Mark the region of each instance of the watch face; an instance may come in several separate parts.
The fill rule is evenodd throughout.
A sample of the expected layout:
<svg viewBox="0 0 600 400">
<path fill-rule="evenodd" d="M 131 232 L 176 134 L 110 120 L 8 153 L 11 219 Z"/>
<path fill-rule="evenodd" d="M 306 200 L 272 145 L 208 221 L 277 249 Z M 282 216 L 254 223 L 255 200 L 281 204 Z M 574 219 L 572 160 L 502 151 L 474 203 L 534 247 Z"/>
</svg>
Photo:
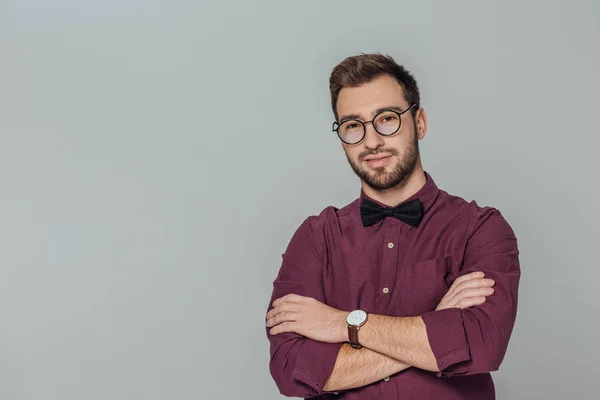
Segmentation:
<svg viewBox="0 0 600 400">
<path fill-rule="evenodd" d="M 355 326 L 359 326 L 365 322 L 367 318 L 367 313 L 364 311 L 360 310 L 356 310 L 351 312 L 350 312 L 347 317 L 347 324 Z"/>
</svg>

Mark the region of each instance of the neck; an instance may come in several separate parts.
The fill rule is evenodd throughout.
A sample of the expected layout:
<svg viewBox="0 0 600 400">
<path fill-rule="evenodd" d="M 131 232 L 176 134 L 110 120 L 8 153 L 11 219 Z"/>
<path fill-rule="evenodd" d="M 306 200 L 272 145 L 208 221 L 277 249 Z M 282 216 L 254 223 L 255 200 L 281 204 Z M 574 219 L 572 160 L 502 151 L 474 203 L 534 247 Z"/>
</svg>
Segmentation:
<svg viewBox="0 0 600 400">
<path fill-rule="evenodd" d="M 420 160 L 411 174 L 405 180 L 395 187 L 385 190 L 377 190 L 370 187 L 361 180 L 362 188 L 366 195 L 379 202 L 388 206 L 392 207 L 397 205 L 409 198 L 419 191 L 426 184 L 426 177 Z"/>
</svg>

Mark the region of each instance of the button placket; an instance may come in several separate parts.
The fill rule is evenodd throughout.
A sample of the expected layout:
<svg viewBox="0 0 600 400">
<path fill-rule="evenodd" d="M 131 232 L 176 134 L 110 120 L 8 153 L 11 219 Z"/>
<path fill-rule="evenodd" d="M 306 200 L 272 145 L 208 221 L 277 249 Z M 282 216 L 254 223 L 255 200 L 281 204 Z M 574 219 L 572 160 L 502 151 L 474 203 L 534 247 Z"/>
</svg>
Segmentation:
<svg viewBox="0 0 600 400">
<path fill-rule="evenodd" d="M 383 298 L 384 307 L 387 309 L 391 297 L 390 293 L 393 288 L 393 281 L 395 277 L 397 265 L 398 235 L 399 225 L 400 221 L 390 218 L 389 223 L 386 227 L 388 231 L 383 238 L 383 247 L 382 251 L 384 252 L 382 274 L 381 279 L 380 294 Z"/>
</svg>

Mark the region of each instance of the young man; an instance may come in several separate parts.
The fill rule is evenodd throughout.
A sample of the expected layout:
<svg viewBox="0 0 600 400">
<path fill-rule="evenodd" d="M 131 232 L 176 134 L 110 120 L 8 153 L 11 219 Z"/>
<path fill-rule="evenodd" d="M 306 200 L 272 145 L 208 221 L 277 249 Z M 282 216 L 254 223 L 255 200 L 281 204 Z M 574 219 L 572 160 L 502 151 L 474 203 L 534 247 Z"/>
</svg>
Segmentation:
<svg viewBox="0 0 600 400">
<path fill-rule="evenodd" d="M 267 334 L 271 351 L 270 371 L 281 393 L 287 396 L 357 399 L 385 399 L 486 400 L 496 398 L 490 371 L 498 369 L 504 357 L 516 317 L 518 287 L 520 276 L 517 241 L 512 229 L 497 209 L 479 206 L 439 189 L 421 164 L 418 142 L 427 132 L 427 115 L 420 105 L 418 86 L 412 75 L 390 57 L 377 54 L 367 54 L 348 58 L 335 67 L 330 78 L 331 99 L 335 121 L 334 126 L 351 167 L 360 179 L 362 187 L 359 198 L 341 209 L 327 207 L 317 216 L 309 216 L 295 232 L 285 252 L 266 317 Z"/>
</svg>

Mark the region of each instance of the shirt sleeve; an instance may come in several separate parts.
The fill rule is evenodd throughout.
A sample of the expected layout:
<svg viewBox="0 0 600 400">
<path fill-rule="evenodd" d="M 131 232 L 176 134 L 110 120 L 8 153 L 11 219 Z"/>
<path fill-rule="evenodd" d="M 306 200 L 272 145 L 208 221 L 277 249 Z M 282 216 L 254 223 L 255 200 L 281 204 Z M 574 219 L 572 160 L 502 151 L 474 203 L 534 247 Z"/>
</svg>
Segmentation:
<svg viewBox="0 0 600 400">
<path fill-rule="evenodd" d="M 267 336 L 270 343 L 270 372 L 281 394 L 288 396 L 309 398 L 323 394 L 323 387 L 333 370 L 336 359 L 342 343 L 335 344 L 319 342 L 294 333 L 284 333 L 276 335 L 271 335 L 267 327 Z M 282 258 L 282 264 L 278 275 L 273 284 L 273 291 L 268 310 L 273 308 L 272 304 L 274 300 L 291 293 L 314 298 L 325 303 L 322 279 L 322 266 L 325 261 L 321 256 L 324 252 L 319 251 L 319 247 L 325 244 L 314 241 L 315 233 L 314 223 L 316 217 L 310 217 L 300 226 L 293 236 Z"/>
<path fill-rule="evenodd" d="M 461 275 L 476 271 L 484 271 L 487 277 L 495 280 L 494 293 L 481 305 L 463 309 L 455 308 L 425 313 L 422 317 L 426 326 L 427 335 L 440 372 L 437 376 L 469 375 L 494 371 L 498 370 L 504 358 L 517 314 L 518 289 L 520 277 L 519 252 L 514 232 L 498 210 L 491 208 L 484 208 L 477 219 L 467 244 Z"/>
</svg>

